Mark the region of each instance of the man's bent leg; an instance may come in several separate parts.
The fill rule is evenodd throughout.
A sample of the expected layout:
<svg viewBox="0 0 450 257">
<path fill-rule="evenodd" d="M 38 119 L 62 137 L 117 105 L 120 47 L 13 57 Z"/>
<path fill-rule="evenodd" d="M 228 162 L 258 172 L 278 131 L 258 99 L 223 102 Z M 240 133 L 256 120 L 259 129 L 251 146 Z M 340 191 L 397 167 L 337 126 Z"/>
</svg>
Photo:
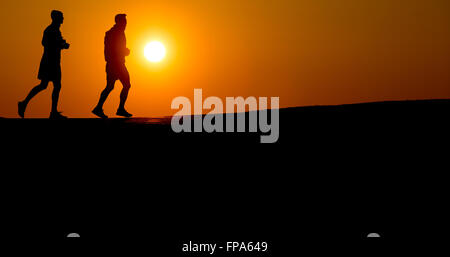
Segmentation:
<svg viewBox="0 0 450 257">
<path fill-rule="evenodd" d="M 18 113 L 20 117 L 24 118 L 26 108 L 30 100 L 40 92 L 46 89 L 48 85 L 49 82 L 46 80 L 42 80 L 40 84 L 34 87 L 29 93 L 24 101 L 18 103 Z"/>
<path fill-rule="evenodd" d="M 105 89 L 101 93 L 99 101 L 95 109 L 103 109 L 103 107 L 104 103 L 111 92 L 114 89 L 115 79 L 112 79 L 108 78 L 107 81 L 107 85 Z"/>
<path fill-rule="evenodd" d="M 46 89 L 48 85 L 49 81 L 45 80 L 42 80 L 40 84 L 34 87 L 29 93 L 26 98 L 22 103 L 26 106 L 32 98 L 38 94 L 40 92 Z"/>
</svg>

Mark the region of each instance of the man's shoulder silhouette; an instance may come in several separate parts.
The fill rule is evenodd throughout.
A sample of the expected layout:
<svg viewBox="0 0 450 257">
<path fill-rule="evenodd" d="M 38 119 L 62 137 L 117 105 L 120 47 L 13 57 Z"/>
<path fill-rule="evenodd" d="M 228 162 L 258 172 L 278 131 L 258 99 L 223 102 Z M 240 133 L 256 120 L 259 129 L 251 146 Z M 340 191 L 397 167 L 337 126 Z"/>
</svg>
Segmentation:
<svg viewBox="0 0 450 257">
<path fill-rule="evenodd" d="M 115 27 L 114 25 L 112 28 L 107 31 L 106 31 L 104 40 L 105 46 L 106 47 L 107 47 L 116 43 L 117 39 L 119 33 Z"/>
<path fill-rule="evenodd" d="M 51 24 L 49 26 L 48 25 L 44 31 L 44 34 L 59 34 L 61 33 L 59 28 L 58 27 Z"/>
<path fill-rule="evenodd" d="M 125 58 L 124 49 L 126 49 L 126 40 L 124 31 L 120 29 L 116 26 L 113 26 L 112 28 L 105 33 L 104 43 L 105 47 L 104 51 L 105 55 L 105 60 L 108 62 L 120 63 L 124 63 L 125 62 Z"/>
<path fill-rule="evenodd" d="M 106 37 L 112 34 L 113 32 L 114 27 L 111 27 L 110 29 L 106 31 L 105 36 Z"/>
<path fill-rule="evenodd" d="M 42 43 L 44 47 L 53 47 L 57 46 L 53 43 L 59 40 L 62 40 L 62 35 L 60 30 L 59 27 L 52 25 L 50 25 L 44 30 Z"/>
<path fill-rule="evenodd" d="M 106 30 L 105 37 L 105 38 L 108 37 L 114 36 L 119 34 L 120 33 L 116 27 L 117 26 L 115 26 L 111 27 L 107 32 Z"/>
</svg>

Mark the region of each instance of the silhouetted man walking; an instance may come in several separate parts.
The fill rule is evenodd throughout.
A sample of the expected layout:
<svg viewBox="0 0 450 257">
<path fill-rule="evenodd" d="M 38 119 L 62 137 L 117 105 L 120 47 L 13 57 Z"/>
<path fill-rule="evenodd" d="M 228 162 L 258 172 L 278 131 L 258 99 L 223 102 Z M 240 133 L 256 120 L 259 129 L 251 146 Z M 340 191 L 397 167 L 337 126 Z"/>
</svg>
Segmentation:
<svg viewBox="0 0 450 257">
<path fill-rule="evenodd" d="M 68 49 L 70 45 L 63 39 L 60 31 L 60 27 L 64 20 L 62 12 L 55 10 L 51 12 L 52 23 L 45 29 L 43 36 L 42 43 L 44 47 L 44 52 L 41 60 L 38 77 L 41 81 L 40 84 L 32 89 L 24 101 L 18 103 L 18 115 L 23 118 L 28 104 L 31 99 L 40 92 L 47 88 L 49 82 L 53 81 L 52 105 L 50 119 L 65 119 L 67 118 L 58 112 L 57 108 L 61 86 L 61 68 L 60 64 L 61 60 L 61 49 Z"/>
<path fill-rule="evenodd" d="M 116 115 L 126 117 L 131 117 L 132 115 L 125 110 L 125 105 L 130 87 L 131 87 L 129 74 L 125 64 L 125 57 L 129 55 L 130 51 L 126 46 L 125 30 L 127 23 L 126 14 L 119 14 L 115 16 L 115 25 L 105 34 L 104 47 L 104 53 L 106 62 L 107 84 L 106 88 L 102 92 L 97 106 L 93 109 L 92 113 L 102 118 L 109 118 L 104 114 L 103 105 L 111 91 L 113 90 L 116 80 L 120 80 L 123 86 L 120 96 L 120 103 Z"/>
</svg>

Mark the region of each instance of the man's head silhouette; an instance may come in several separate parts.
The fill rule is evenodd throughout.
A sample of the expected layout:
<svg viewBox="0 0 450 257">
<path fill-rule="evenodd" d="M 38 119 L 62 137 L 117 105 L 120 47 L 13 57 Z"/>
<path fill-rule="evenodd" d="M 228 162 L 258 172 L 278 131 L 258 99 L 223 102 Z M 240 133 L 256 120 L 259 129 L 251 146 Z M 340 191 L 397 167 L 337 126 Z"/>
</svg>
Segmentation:
<svg viewBox="0 0 450 257">
<path fill-rule="evenodd" d="M 119 27 L 121 29 L 125 30 L 127 24 L 126 15 L 127 14 L 117 14 L 115 17 L 115 22 L 118 28 Z"/>
<path fill-rule="evenodd" d="M 51 16 L 53 23 L 58 24 L 62 24 L 64 19 L 63 14 L 62 12 L 57 10 L 53 10 L 51 13 Z"/>
</svg>

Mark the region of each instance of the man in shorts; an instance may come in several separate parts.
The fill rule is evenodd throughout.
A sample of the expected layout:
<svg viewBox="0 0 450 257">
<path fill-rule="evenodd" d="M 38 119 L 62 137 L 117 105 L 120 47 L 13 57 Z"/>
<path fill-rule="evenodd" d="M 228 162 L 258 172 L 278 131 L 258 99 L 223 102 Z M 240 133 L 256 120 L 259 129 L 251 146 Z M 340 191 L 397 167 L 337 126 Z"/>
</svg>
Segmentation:
<svg viewBox="0 0 450 257">
<path fill-rule="evenodd" d="M 103 105 L 111 91 L 113 90 L 116 80 L 120 80 L 123 86 L 120 96 L 120 103 L 116 115 L 126 117 L 131 117 L 132 115 L 125 110 L 125 103 L 127 99 L 129 90 L 131 86 L 129 74 L 125 64 L 125 57 L 129 55 L 130 51 L 126 46 L 125 30 L 127 23 L 126 14 L 119 14 L 115 16 L 115 25 L 110 30 L 106 32 L 104 43 L 105 45 L 104 52 L 106 63 L 107 83 L 106 87 L 102 92 L 97 106 L 93 109 L 92 113 L 101 118 L 107 119 L 109 117 L 103 113 Z"/>
<path fill-rule="evenodd" d="M 61 49 L 68 49 L 70 45 L 62 38 L 60 27 L 64 20 L 63 13 L 54 9 L 51 14 L 52 23 L 46 28 L 43 35 L 42 44 L 44 48 L 44 52 L 41 61 L 38 76 L 41 81 L 41 83 L 33 88 L 26 97 L 26 99 L 18 103 L 18 113 L 20 117 L 24 118 L 27 105 L 32 98 L 40 92 L 46 89 L 50 81 L 53 82 L 52 105 L 51 110 L 50 119 L 64 119 L 68 118 L 58 112 L 57 108 L 61 86 Z"/>
</svg>

